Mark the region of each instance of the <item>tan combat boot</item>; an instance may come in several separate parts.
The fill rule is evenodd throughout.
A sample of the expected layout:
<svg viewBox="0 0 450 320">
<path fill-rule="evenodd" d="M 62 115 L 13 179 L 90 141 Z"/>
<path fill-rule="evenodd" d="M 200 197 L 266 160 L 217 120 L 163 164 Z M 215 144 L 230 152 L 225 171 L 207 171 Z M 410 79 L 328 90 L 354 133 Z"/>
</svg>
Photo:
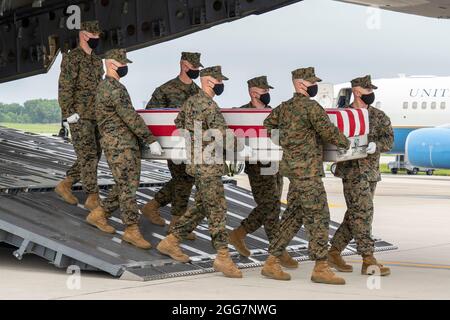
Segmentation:
<svg viewBox="0 0 450 320">
<path fill-rule="evenodd" d="M 172 216 L 171 222 L 170 222 L 168 231 L 167 232 L 168 235 L 171 234 L 173 227 L 176 225 L 177 221 L 181 218 L 178 216 Z M 196 240 L 196 236 L 194 232 L 190 232 L 186 237 L 186 241 L 187 240 L 193 241 Z"/>
<path fill-rule="evenodd" d="M 218 249 L 216 258 L 214 261 L 213 266 L 216 271 L 221 272 L 227 277 L 232 278 L 243 278 L 242 273 L 237 267 L 230 257 L 229 254 L 228 248 Z"/>
<path fill-rule="evenodd" d="M 385 267 L 381 264 L 378 263 L 375 257 L 374 258 L 373 254 L 369 255 L 363 256 L 363 262 L 361 272 L 361 274 L 366 275 L 375 275 L 386 276 L 390 275 L 390 268 L 386 267 Z"/>
<path fill-rule="evenodd" d="M 144 249 L 149 249 L 152 247 L 150 243 L 144 239 L 139 229 L 139 228 L 138 224 L 133 224 L 128 226 L 127 226 L 124 233 L 122 237 L 122 240 L 127 242 L 139 248 Z"/>
<path fill-rule="evenodd" d="M 98 193 L 92 193 L 94 194 L 89 194 L 86 201 L 84 205 L 84 207 L 92 211 L 93 210 L 98 207 L 100 206 L 100 201 Z"/>
<path fill-rule="evenodd" d="M 352 266 L 347 264 L 343 258 L 342 259 L 341 253 L 337 248 L 333 247 L 329 250 L 328 255 L 328 263 L 330 267 L 335 269 L 340 272 L 344 272 L 349 273 L 353 272 L 353 268 Z"/>
<path fill-rule="evenodd" d="M 144 216 L 153 224 L 161 226 L 165 226 L 165 220 L 161 217 L 159 209 L 160 208 L 160 204 L 154 199 L 153 199 L 141 208 L 141 211 Z"/>
<path fill-rule="evenodd" d="M 90 213 L 87 217 L 86 220 L 88 223 L 96 227 L 102 231 L 108 233 L 112 234 L 115 233 L 115 228 L 108 224 L 108 220 L 106 214 L 106 213 L 102 207 L 98 207 L 93 210 Z"/>
<path fill-rule="evenodd" d="M 73 205 L 77 205 L 78 203 L 78 199 L 73 195 L 72 190 L 73 181 L 71 177 L 67 177 L 57 185 L 55 189 L 55 193 L 57 193 L 63 200 L 69 204 Z"/>
<path fill-rule="evenodd" d="M 247 232 L 243 226 L 239 226 L 239 227 L 231 232 L 230 231 L 229 238 L 229 243 L 234 246 L 237 251 L 238 251 L 240 255 L 247 257 L 248 257 L 252 254 L 246 246 L 245 241 L 244 241 L 247 234 Z"/>
<path fill-rule="evenodd" d="M 270 255 L 266 261 L 261 272 L 262 275 L 269 278 L 276 280 L 288 281 L 291 280 L 291 276 L 287 273 L 282 270 L 279 259 L 276 257 L 272 255 Z"/>
<path fill-rule="evenodd" d="M 330 284 L 335 285 L 343 285 L 346 283 L 344 279 L 340 277 L 336 276 L 330 268 L 326 260 L 322 261 L 316 261 L 316 263 L 312 273 L 311 280 L 312 281 L 316 283 Z"/>
<path fill-rule="evenodd" d="M 299 264 L 298 262 L 291 257 L 289 253 L 285 250 L 279 258 L 279 259 L 281 266 L 286 268 L 293 269 L 297 269 Z"/>
<path fill-rule="evenodd" d="M 170 234 L 157 245 L 157 250 L 161 253 L 168 256 L 177 261 L 185 263 L 188 263 L 190 260 L 189 256 L 183 253 L 179 245 L 180 241 L 175 235 L 171 234 Z"/>
</svg>

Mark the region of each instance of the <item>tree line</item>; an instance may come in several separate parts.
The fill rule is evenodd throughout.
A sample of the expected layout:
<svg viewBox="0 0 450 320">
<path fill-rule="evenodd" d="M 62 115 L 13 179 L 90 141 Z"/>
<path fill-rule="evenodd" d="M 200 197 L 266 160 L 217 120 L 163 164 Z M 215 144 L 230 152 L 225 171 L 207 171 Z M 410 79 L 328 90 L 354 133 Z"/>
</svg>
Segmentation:
<svg viewBox="0 0 450 320">
<path fill-rule="evenodd" d="M 61 122 L 61 112 L 57 99 L 50 100 L 44 99 L 27 100 L 23 105 L 16 103 L 6 104 L 0 103 L 0 122 L 11 123 L 41 123 L 45 124 L 50 123 L 57 123 Z"/>
</svg>

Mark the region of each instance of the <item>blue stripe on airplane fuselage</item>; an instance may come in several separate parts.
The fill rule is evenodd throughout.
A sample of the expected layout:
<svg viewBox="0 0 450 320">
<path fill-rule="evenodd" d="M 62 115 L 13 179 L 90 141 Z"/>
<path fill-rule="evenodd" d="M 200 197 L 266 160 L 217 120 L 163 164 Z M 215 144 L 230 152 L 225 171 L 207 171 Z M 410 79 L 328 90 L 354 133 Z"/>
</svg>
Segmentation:
<svg viewBox="0 0 450 320">
<path fill-rule="evenodd" d="M 406 140 L 409 134 L 413 131 L 418 129 L 420 128 L 394 128 L 394 146 L 390 153 L 395 154 L 405 154 L 405 150 Z"/>
</svg>

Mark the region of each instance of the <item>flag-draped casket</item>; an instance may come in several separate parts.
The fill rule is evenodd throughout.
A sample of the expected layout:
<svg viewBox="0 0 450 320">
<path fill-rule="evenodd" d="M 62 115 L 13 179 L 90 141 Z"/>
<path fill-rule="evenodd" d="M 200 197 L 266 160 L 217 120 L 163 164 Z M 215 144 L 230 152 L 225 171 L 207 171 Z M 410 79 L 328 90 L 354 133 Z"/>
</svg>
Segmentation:
<svg viewBox="0 0 450 320">
<path fill-rule="evenodd" d="M 281 160 L 282 154 L 281 148 L 273 142 L 263 125 L 264 121 L 272 110 L 266 109 L 222 109 L 222 113 L 229 127 L 239 139 L 245 141 L 246 145 L 252 147 L 254 155 L 249 159 L 243 159 L 236 155 L 234 159 L 240 161 L 244 160 L 268 162 Z M 329 118 L 350 140 L 352 145 L 351 149 L 344 153 L 337 150 L 335 146 L 328 144 L 324 144 L 324 161 L 337 162 L 367 157 L 366 150 L 368 142 L 369 122 L 367 109 L 326 109 Z M 138 112 L 144 120 L 149 129 L 162 145 L 164 152 L 163 156 L 151 156 L 147 151 L 142 157 L 150 159 L 169 159 L 177 161 L 186 160 L 185 140 L 181 133 L 177 130 L 174 121 L 178 114 L 178 109 L 152 109 L 150 110 L 139 110 Z"/>
</svg>

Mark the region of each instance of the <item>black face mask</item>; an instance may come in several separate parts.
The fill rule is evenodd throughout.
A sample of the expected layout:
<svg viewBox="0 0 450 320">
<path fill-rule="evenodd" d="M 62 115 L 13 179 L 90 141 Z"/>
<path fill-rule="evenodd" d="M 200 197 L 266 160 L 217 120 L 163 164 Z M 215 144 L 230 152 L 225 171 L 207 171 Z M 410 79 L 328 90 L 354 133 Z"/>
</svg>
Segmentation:
<svg viewBox="0 0 450 320">
<path fill-rule="evenodd" d="M 315 85 L 310 86 L 307 88 L 307 92 L 308 94 L 311 98 L 316 96 L 318 92 L 318 86 L 317 84 Z"/>
<path fill-rule="evenodd" d="M 187 76 L 191 79 L 197 79 L 199 77 L 200 71 L 201 70 L 194 70 L 190 69 L 190 70 L 186 72 Z"/>
<path fill-rule="evenodd" d="M 362 94 L 361 99 L 366 105 L 370 105 L 374 103 L 375 99 L 375 95 L 376 94 L 372 93 L 367 95 L 363 95 Z"/>
<path fill-rule="evenodd" d="M 223 83 L 221 84 L 216 84 L 213 88 L 213 90 L 217 96 L 220 96 L 224 91 L 224 85 Z"/>
<path fill-rule="evenodd" d="M 118 76 L 121 78 L 125 77 L 128 73 L 128 66 L 121 66 L 123 67 L 119 67 L 116 72 L 117 72 Z"/>
<path fill-rule="evenodd" d="M 270 93 L 267 93 L 260 95 L 259 99 L 263 104 L 267 106 L 270 103 L 271 99 Z"/>
<path fill-rule="evenodd" d="M 92 49 L 96 49 L 98 47 L 100 40 L 100 38 L 90 38 L 87 42 L 90 48 Z"/>
</svg>

